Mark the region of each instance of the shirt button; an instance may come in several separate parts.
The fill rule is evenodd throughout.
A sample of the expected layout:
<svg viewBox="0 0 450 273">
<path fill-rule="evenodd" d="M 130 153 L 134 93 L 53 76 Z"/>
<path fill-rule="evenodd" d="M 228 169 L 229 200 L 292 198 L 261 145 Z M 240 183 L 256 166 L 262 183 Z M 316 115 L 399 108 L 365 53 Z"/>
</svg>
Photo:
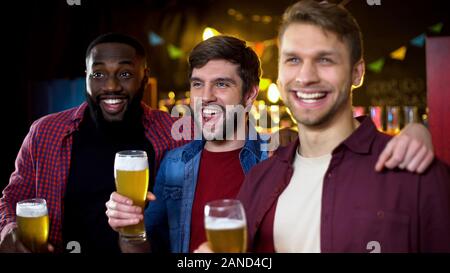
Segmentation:
<svg viewBox="0 0 450 273">
<path fill-rule="evenodd" d="M 330 178 L 332 177 L 332 173 L 330 173 L 332 172 L 328 173 L 327 177 Z"/>
<path fill-rule="evenodd" d="M 384 211 L 381 210 L 377 212 L 377 215 L 378 219 L 383 219 L 384 217 Z"/>
</svg>

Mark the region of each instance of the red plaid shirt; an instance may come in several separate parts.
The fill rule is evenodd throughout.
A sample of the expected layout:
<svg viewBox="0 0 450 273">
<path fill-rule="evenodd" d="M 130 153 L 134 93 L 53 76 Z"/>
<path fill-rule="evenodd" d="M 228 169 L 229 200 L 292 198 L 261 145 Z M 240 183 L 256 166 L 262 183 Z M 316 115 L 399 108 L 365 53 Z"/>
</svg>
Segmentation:
<svg viewBox="0 0 450 273">
<path fill-rule="evenodd" d="M 63 201 L 69 173 L 72 146 L 73 132 L 77 130 L 87 107 L 87 102 L 78 107 L 57 113 L 48 115 L 34 122 L 22 145 L 15 162 L 15 170 L 11 175 L 9 183 L 3 192 L 3 196 L 0 200 L 0 231 L 9 223 L 15 222 L 15 206 L 18 201 L 30 198 L 45 198 L 47 202 L 50 224 L 49 240 L 58 250 L 62 250 L 62 214 L 64 207 Z M 146 137 L 151 143 L 155 151 L 155 168 L 157 169 L 165 151 L 169 150 L 187 143 L 183 140 L 179 141 L 174 140 L 171 135 L 171 128 L 175 119 L 166 113 L 151 109 L 143 103 L 143 121 Z"/>
</svg>

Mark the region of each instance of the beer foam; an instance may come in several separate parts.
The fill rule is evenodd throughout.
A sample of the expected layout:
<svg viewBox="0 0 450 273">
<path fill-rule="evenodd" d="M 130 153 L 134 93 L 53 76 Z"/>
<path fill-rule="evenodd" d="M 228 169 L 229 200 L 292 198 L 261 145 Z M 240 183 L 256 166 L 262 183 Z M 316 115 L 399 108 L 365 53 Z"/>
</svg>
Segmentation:
<svg viewBox="0 0 450 273">
<path fill-rule="evenodd" d="M 147 157 L 137 158 L 139 157 L 122 157 L 116 156 L 115 161 L 115 169 L 117 170 L 130 171 L 139 171 L 144 170 L 148 168 L 148 164 Z"/>
<path fill-rule="evenodd" d="M 233 229 L 237 229 L 243 227 L 245 227 L 246 223 L 245 220 L 227 218 L 213 217 L 207 217 L 205 220 L 205 228 L 207 229 L 214 230 Z"/>
<path fill-rule="evenodd" d="M 29 202 L 31 203 L 23 203 L 17 204 L 16 209 L 16 214 L 17 216 L 26 217 L 38 217 L 42 216 L 47 215 L 47 209 L 46 204 L 42 203 L 35 203 Z"/>
</svg>

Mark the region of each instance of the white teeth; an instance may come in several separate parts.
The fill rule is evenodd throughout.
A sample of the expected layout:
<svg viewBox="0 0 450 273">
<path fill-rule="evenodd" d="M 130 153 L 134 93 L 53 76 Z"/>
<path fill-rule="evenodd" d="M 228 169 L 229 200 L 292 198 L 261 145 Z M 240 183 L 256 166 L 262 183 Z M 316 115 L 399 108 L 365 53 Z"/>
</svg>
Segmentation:
<svg viewBox="0 0 450 273">
<path fill-rule="evenodd" d="M 122 103 L 123 101 L 123 99 L 106 99 L 103 101 L 107 104 L 112 104 L 110 105 Z"/>
<path fill-rule="evenodd" d="M 308 103 L 313 103 L 317 101 L 316 99 L 302 99 L 303 102 Z"/>
<path fill-rule="evenodd" d="M 212 109 L 204 108 L 203 110 L 203 114 L 206 115 L 210 116 L 218 113 L 220 112 L 216 109 Z"/>
<path fill-rule="evenodd" d="M 318 99 L 326 96 L 326 92 L 325 92 L 307 93 L 299 91 L 297 91 L 296 94 L 298 98 L 302 99 L 307 103 L 315 101 L 315 99 Z"/>
</svg>

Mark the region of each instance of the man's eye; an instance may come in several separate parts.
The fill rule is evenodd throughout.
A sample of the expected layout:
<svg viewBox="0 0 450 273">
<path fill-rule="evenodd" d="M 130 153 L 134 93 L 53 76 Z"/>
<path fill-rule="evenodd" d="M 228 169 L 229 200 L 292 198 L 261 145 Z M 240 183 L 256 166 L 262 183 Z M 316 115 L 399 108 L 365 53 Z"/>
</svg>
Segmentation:
<svg viewBox="0 0 450 273">
<path fill-rule="evenodd" d="M 292 58 L 288 58 L 284 61 L 287 63 L 294 64 L 296 64 L 300 62 L 300 59 L 296 57 L 290 57 Z"/>
<path fill-rule="evenodd" d="M 216 85 L 218 88 L 225 88 L 229 86 L 226 82 L 217 82 Z"/>
<path fill-rule="evenodd" d="M 200 88 L 202 86 L 200 82 L 191 82 L 191 87 L 196 88 Z"/>
<path fill-rule="evenodd" d="M 132 74 L 129 72 L 121 72 L 119 76 L 120 76 L 120 78 L 128 79 L 132 77 Z"/>
<path fill-rule="evenodd" d="M 91 72 L 91 77 L 95 79 L 101 79 L 105 77 L 105 75 L 103 73 L 99 72 L 93 72 L 92 74 Z"/>
<path fill-rule="evenodd" d="M 319 63 L 326 64 L 330 64 L 334 62 L 330 59 L 328 58 L 319 58 Z"/>
</svg>

